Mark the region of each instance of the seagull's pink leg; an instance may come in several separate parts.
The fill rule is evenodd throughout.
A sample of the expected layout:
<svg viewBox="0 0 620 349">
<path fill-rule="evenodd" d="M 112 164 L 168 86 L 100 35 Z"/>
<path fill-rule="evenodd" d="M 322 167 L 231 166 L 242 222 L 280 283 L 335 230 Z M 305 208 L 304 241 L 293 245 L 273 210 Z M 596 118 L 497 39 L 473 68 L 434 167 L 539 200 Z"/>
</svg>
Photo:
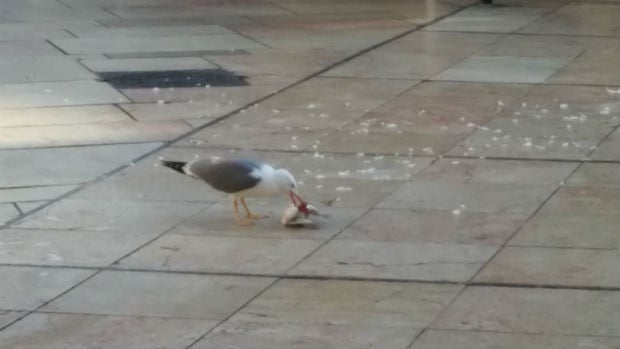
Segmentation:
<svg viewBox="0 0 620 349">
<path fill-rule="evenodd" d="M 240 216 L 238 206 L 238 198 L 236 197 L 234 197 L 233 201 L 234 213 L 235 219 L 238 225 L 243 226 L 248 226 L 253 224 L 253 221 L 249 220 L 243 220 Z"/>
<path fill-rule="evenodd" d="M 265 215 L 259 215 L 251 213 L 251 212 L 245 201 L 244 197 L 241 197 L 240 200 L 246 212 L 246 214 L 247 218 L 255 220 L 260 219 L 266 218 L 269 216 Z"/>
</svg>

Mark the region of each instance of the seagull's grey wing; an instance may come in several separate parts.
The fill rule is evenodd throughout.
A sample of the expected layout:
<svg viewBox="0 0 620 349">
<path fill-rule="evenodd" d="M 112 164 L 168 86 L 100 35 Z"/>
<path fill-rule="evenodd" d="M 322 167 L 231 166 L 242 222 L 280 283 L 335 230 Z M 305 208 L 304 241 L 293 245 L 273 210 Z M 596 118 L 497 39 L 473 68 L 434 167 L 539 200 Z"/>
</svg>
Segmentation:
<svg viewBox="0 0 620 349">
<path fill-rule="evenodd" d="M 189 164 L 188 171 L 193 175 L 203 180 L 216 189 L 228 193 L 233 193 L 242 191 L 253 187 L 261 180 L 260 173 L 261 163 L 252 160 L 238 159 L 226 159 L 206 160 L 199 160 Z"/>
</svg>

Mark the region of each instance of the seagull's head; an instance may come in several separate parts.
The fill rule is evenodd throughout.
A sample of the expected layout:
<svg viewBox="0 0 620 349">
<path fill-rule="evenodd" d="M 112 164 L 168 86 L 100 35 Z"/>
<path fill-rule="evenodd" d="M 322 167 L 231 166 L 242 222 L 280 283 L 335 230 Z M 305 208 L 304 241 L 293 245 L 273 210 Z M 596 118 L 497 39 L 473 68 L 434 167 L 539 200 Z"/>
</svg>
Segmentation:
<svg viewBox="0 0 620 349">
<path fill-rule="evenodd" d="M 284 169 L 276 169 L 273 177 L 278 189 L 282 193 L 290 193 L 291 191 L 296 192 L 297 188 L 297 182 L 293 176 L 288 170 Z"/>
</svg>

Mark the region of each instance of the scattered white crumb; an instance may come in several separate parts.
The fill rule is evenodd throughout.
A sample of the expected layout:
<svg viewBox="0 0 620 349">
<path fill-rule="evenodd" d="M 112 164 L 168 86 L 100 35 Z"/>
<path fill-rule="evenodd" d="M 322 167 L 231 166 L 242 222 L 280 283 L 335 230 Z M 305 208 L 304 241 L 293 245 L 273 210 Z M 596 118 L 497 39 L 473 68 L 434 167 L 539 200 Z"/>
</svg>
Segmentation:
<svg viewBox="0 0 620 349">
<path fill-rule="evenodd" d="M 349 187 L 340 186 L 336 188 L 336 191 L 339 192 L 349 192 L 353 190 L 351 189 L 353 188 Z"/>
</svg>

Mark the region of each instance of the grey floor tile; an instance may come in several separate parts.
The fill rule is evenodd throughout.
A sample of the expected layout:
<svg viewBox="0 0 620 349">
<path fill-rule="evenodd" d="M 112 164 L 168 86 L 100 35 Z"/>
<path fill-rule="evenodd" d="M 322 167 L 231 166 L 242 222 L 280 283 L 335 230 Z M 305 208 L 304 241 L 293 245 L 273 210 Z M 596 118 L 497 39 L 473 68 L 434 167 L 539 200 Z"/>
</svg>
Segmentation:
<svg viewBox="0 0 620 349">
<path fill-rule="evenodd" d="M 42 349 L 89 348 L 93 349 L 114 348 L 137 349 L 147 347 L 155 349 L 181 349 L 190 344 L 215 325 L 216 321 L 144 317 L 131 317 L 69 314 L 54 314 L 34 313 L 13 326 L 0 333 L 0 348 L 29 349 Z"/>
<path fill-rule="evenodd" d="M 20 213 L 14 205 L 13 203 L 0 203 L 0 224 L 3 224 L 8 221 L 18 217 Z"/>
<path fill-rule="evenodd" d="M 166 52 L 200 50 L 219 50 L 259 48 L 264 46 L 257 42 L 236 34 L 214 34 L 212 35 L 202 35 L 147 37 L 125 37 L 121 39 L 115 38 L 86 38 L 64 39 L 52 39 L 53 43 L 69 54 L 98 53 L 120 53 L 143 52 Z"/>
<path fill-rule="evenodd" d="M 62 56 L 63 53 L 47 42 L 43 40 L 20 40 L 18 41 L 6 41 L 0 42 L 0 55 L 3 59 L 12 57 L 51 56 Z"/>
<path fill-rule="evenodd" d="M 0 202 L 4 202 L 8 203 L 12 202 L 29 201 L 38 201 L 54 199 L 78 187 L 74 185 L 61 185 L 59 186 L 46 186 L 36 187 L 14 188 L 0 189 Z"/>
<path fill-rule="evenodd" d="M 81 80 L 90 80 L 95 78 L 95 75 L 90 72 L 75 61 L 74 59 L 62 56 L 47 56 L 35 57 L 3 58 L 0 62 L 0 84 L 13 83 L 42 82 L 48 81 Z"/>
<path fill-rule="evenodd" d="M 243 349 L 247 349 L 259 347 L 264 348 L 281 348 L 302 349 L 331 348 L 352 349 L 356 348 L 379 349 L 390 349 L 405 348 L 419 331 L 406 328 L 373 327 L 357 326 L 318 325 L 264 322 L 258 321 L 254 322 L 236 321 L 227 322 L 220 326 L 195 345 L 197 349 L 216 349 L 232 347 Z"/>
<path fill-rule="evenodd" d="M 89 313 L 93 314 L 149 316 L 220 320 L 224 319 L 274 281 L 270 278 L 235 277 L 227 276 L 210 276 L 179 274 L 144 272 L 107 271 L 102 273 L 46 306 L 43 310 L 73 313 Z"/>
<path fill-rule="evenodd" d="M 566 180 L 566 185 L 580 187 L 607 187 L 616 188 L 620 187 L 620 164 L 594 163 L 584 163 Z"/>
<path fill-rule="evenodd" d="M 124 143 L 137 143 L 163 141 L 168 141 L 190 131 L 191 127 L 180 121 L 148 121 L 144 122 L 122 121 L 118 122 L 87 124 L 57 125 L 0 128 L 0 149 L 12 149 L 27 148 L 73 146 Z"/>
<path fill-rule="evenodd" d="M 620 302 L 619 291 L 597 291 L 554 289 L 493 287 L 468 287 L 457 298 L 430 326 L 434 329 L 443 329 L 544 334 L 552 335 L 556 334 L 591 336 L 619 336 L 620 330 L 616 325 L 620 320 L 620 314 L 615 310 Z"/>
<path fill-rule="evenodd" d="M 314 253 L 288 273 L 293 275 L 328 276 L 392 279 L 401 280 L 450 281 L 468 281 L 494 253 L 498 247 L 478 245 L 450 244 L 417 244 L 398 242 L 385 242 L 338 240 L 330 242 Z"/>
<path fill-rule="evenodd" d="M 98 105 L 96 106 L 75 106 L 42 108 L 16 109 L 6 109 L 1 111 L 2 115 L 2 119 L 0 119 L 0 127 L 29 126 L 51 125 L 74 124 L 96 123 L 103 122 L 127 121 L 131 119 L 121 110 L 111 105 Z"/>
<path fill-rule="evenodd" d="M 555 349 L 584 347 L 599 348 L 612 348 L 620 345 L 620 338 L 612 337 L 568 336 L 540 334 L 510 333 L 479 332 L 432 330 L 424 333 L 415 342 L 411 348 L 414 349 L 431 349 L 457 347 L 464 349 L 489 349 L 499 347 L 510 349 L 530 348 L 531 349 Z"/>
<path fill-rule="evenodd" d="M 476 278 L 476 281 L 494 283 L 510 283 L 539 285 L 543 284 L 565 286 L 596 287 L 620 287 L 620 271 L 617 267 L 620 262 L 620 253 L 616 250 L 574 249 L 531 247 L 505 247 L 485 267 Z"/>
<path fill-rule="evenodd" d="M 245 237 L 212 237 L 208 236 L 167 234 L 123 260 L 120 264 L 120 268 L 130 268 L 160 270 L 187 271 L 251 274 L 282 274 L 322 244 L 320 240 L 280 239 L 252 238 L 253 231 Z"/>
<path fill-rule="evenodd" d="M 218 67 L 204 59 L 196 57 L 180 57 L 178 58 L 152 58 L 130 59 L 105 59 L 93 60 L 89 59 L 81 60 L 81 63 L 93 71 L 98 72 L 140 71 L 178 70 L 207 69 L 213 69 Z"/>
<path fill-rule="evenodd" d="M 111 38 L 144 37 L 176 36 L 180 37 L 198 35 L 221 34 L 232 34 L 233 32 L 219 25 L 182 25 L 166 26 L 165 24 L 160 26 L 115 28 L 101 27 L 87 27 L 71 30 L 78 38 Z"/>
<path fill-rule="evenodd" d="M 285 323 L 304 325 L 332 325 L 409 328 L 422 328 L 428 325 L 456 294 L 462 286 L 385 282 L 338 281 L 322 280 L 282 280 L 255 299 L 234 316 L 233 320 Z"/>
<path fill-rule="evenodd" d="M 463 212 L 456 218 L 451 211 L 429 210 L 414 211 L 410 210 L 395 210 L 373 209 L 341 233 L 337 238 L 345 240 L 376 241 L 423 244 L 432 243 L 490 245 L 500 245 L 526 221 L 528 215 L 522 214 L 493 214 L 474 212 Z"/>
<path fill-rule="evenodd" d="M 437 23 L 430 26 L 427 30 L 448 31 L 479 32 L 488 32 L 509 33 L 517 30 L 543 15 L 544 9 L 539 8 L 517 7 L 491 7 L 479 5 L 464 10 Z"/>
<path fill-rule="evenodd" d="M 105 267 L 148 241 L 148 236 L 132 234 L 125 232 L 98 232 L 74 230 L 15 229 L 0 230 L 0 263 L 7 264 L 53 265 L 70 266 Z"/>
<path fill-rule="evenodd" d="M 88 80 L 78 81 L 11 84 L 0 85 L 0 94 L 5 97 L 0 103 L 0 108 L 18 108 L 79 105 L 95 104 L 118 103 L 128 102 L 128 99 L 105 83 Z"/>
<path fill-rule="evenodd" d="M 0 167 L 4 170 L 0 179 L 0 187 L 9 187 L 68 184 L 85 182 L 113 169 L 127 163 L 158 146 L 158 143 L 146 143 L 142 144 L 95 146 L 87 147 L 14 150 L 0 150 Z M 21 166 L 14 166 L 17 162 Z M 59 162 L 60 157 L 63 161 Z"/>
<path fill-rule="evenodd" d="M 104 232 L 124 232 L 139 235 L 155 236 L 162 233 L 186 219 L 206 208 L 209 204 L 202 203 L 145 201 L 129 200 L 114 200 L 72 199 L 63 200 L 38 212 L 19 223 L 17 227 L 29 228 L 75 230 L 88 230 Z"/>
<path fill-rule="evenodd" d="M 0 285 L 0 309 L 23 310 L 32 310 L 38 307 L 64 292 L 94 273 L 94 271 L 75 269 L 55 269 L 28 267 L 14 267 L 2 266 L 0 269 L 0 275 L 3 281 Z"/>
<path fill-rule="evenodd" d="M 473 56 L 455 65 L 432 77 L 433 80 L 469 81 L 479 82 L 522 83 L 539 83 L 544 81 L 569 62 L 569 58 L 559 57 L 495 57 Z"/>
<path fill-rule="evenodd" d="M 10 311 L 0 310 L 0 327 L 3 327 L 18 319 L 20 317 L 24 315 L 26 313 L 23 311 Z"/>
</svg>

